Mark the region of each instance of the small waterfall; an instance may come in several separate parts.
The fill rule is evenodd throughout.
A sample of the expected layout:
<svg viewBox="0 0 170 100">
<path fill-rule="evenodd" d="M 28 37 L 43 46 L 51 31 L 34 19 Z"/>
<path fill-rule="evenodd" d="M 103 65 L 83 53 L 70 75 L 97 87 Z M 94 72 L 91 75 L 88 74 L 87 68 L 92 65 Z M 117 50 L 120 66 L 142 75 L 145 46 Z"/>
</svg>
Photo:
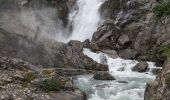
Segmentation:
<svg viewBox="0 0 170 100">
<path fill-rule="evenodd" d="M 69 40 L 76 40 L 83 41 L 87 39 L 90 39 L 91 40 L 93 33 L 97 30 L 98 24 L 101 19 L 100 18 L 99 9 L 101 5 L 104 1 L 102 0 L 77 0 L 76 6 L 77 4 L 78 8 L 70 13 L 69 16 L 69 21 L 72 26 L 72 31 L 68 33 L 70 34 L 68 38 L 66 39 L 67 43 Z"/>
</svg>

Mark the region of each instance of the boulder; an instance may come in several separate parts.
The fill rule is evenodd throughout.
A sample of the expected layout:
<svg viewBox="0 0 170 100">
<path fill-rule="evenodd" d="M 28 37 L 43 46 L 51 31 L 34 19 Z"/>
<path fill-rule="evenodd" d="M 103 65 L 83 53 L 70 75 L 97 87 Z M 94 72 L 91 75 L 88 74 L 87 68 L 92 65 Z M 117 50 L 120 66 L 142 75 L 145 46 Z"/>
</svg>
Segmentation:
<svg viewBox="0 0 170 100">
<path fill-rule="evenodd" d="M 90 58 L 86 56 L 85 58 L 84 56 L 84 60 L 83 63 L 84 61 L 84 66 L 86 70 L 90 70 L 99 71 L 108 71 L 109 70 L 108 65 L 106 65 L 100 64 L 94 61 L 92 61 L 94 60 Z"/>
<path fill-rule="evenodd" d="M 137 55 L 137 51 L 136 51 L 133 49 L 125 49 L 121 50 L 118 52 L 120 57 L 124 58 L 125 59 L 135 59 L 135 58 Z"/>
<path fill-rule="evenodd" d="M 73 83 L 70 81 L 69 81 L 65 83 L 64 88 L 64 89 L 69 90 L 73 90 Z"/>
<path fill-rule="evenodd" d="M 119 57 L 116 51 L 114 50 L 102 50 L 100 51 L 106 54 L 108 54 L 106 55 L 114 59 Z"/>
<path fill-rule="evenodd" d="M 148 63 L 146 62 L 140 62 L 132 68 L 132 71 L 143 72 L 145 72 L 148 68 Z"/>
<path fill-rule="evenodd" d="M 109 72 L 105 71 L 99 71 L 101 72 L 96 72 L 93 77 L 94 79 L 99 80 L 115 80 L 115 79 Z"/>
<path fill-rule="evenodd" d="M 120 36 L 118 40 L 118 44 L 122 46 L 125 46 L 128 42 L 129 44 L 130 40 L 128 36 L 129 35 L 124 34 Z"/>
</svg>

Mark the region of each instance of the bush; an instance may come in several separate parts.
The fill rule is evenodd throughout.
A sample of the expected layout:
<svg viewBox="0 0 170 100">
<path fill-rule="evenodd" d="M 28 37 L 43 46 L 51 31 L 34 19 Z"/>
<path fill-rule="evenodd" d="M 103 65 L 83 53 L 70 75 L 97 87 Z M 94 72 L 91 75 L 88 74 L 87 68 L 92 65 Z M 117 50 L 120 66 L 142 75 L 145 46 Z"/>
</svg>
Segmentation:
<svg viewBox="0 0 170 100">
<path fill-rule="evenodd" d="M 153 9 L 153 11 L 158 18 L 160 18 L 166 16 L 170 14 L 170 0 L 165 0 L 156 5 Z"/>
<path fill-rule="evenodd" d="M 30 82 L 31 81 L 35 79 L 36 77 L 36 76 L 33 72 L 29 72 L 25 74 L 24 77 L 24 81 Z"/>
<path fill-rule="evenodd" d="M 159 51 L 161 56 L 166 58 L 169 54 L 170 56 L 170 45 L 163 45 L 165 46 L 160 46 L 160 47 Z"/>
<path fill-rule="evenodd" d="M 62 83 L 58 80 L 52 79 L 48 79 L 44 81 L 43 80 L 42 88 L 43 90 L 48 92 L 49 91 L 58 91 L 62 89 L 63 88 Z"/>
</svg>

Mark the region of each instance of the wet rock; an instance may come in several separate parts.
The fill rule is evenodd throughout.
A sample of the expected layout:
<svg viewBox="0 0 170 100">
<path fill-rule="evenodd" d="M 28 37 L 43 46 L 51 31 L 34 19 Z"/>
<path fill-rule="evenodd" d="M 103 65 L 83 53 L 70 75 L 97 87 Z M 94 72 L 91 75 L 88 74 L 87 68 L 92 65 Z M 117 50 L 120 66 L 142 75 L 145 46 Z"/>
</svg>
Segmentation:
<svg viewBox="0 0 170 100">
<path fill-rule="evenodd" d="M 116 51 L 114 50 L 102 50 L 100 51 L 106 54 L 108 54 L 106 55 L 114 59 L 119 57 Z"/>
<path fill-rule="evenodd" d="M 135 58 L 137 55 L 137 51 L 136 51 L 133 49 L 125 49 L 121 50 L 118 52 L 120 57 L 124 58 L 125 59 L 135 59 Z"/>
<path fill-rule="evenodd" d="M 100 63 L 106 65 L 107 65 L 107 59 L 105 55 L 103 53 L 100 57 Z"/>
<path fill-rule="evenodd" d="M 101 84 L 103 85 L 98 85 L 95 87 L 100 88 L 104 88 L 111 87 L 107 84 Z"/>
<path fill-rule="evenodd" d="M 148 67 L 148 63 L 146 62 L 140 62 L 132 68 L 132 71 L 143 72 L 145 72 L 146 71 Z"/>
<path fill-rule="evenodd" d="M 125 67 L 122 67 L 117 70 L 118 71 L 124 71 L 125 69 Z"/>
<path fill-rule="evenodd" d="M 128 82 L 126 81 L 118 81 L 118 83 L 128 84 Z"/>
<path fill-rule="evenodd" d="M 160 73 L 161 73 L 162 69 L 160 68 L 155 68 L 153 69 L 152 70 L 153 74 L 157 74 L 156 75 Z"/>
<path fill-rule="evenodd" d="M 115 78 L 108 72 L 104 71 L 100 71 L 100 72 L 95 73 L 93 77 L 94 79 L 99 80 L 115 80 Z"/>
<path fill-rule="evenodd" d="M 108 65 L 105 65 L 94 62 L 93 60 L 86 57 L 84 59 L 85 69 L 88 70 L 101 71 L 108 71 L 109 70 Z"/>
</svg>

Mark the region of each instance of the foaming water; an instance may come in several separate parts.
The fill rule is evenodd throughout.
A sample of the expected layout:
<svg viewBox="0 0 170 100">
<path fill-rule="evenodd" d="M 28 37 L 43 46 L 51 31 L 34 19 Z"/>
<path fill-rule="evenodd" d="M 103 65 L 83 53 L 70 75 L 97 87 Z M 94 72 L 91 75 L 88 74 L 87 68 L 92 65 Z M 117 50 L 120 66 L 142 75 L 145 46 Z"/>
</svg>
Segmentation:
<svg viewBox="0 0 170 100">
<path fill-rule="evenodd" d="M 105 0 L 77 0 L 76 6 L 77 5 L 78 7 L 79 8 L 73 11 L 69 14 L 69 19 L 70 23 L 72 26 L 72 31 L 70 36 L 66 40 L 67 43 L 70 40 L 76 40 L 83 41 L 87 39 L 91 39 L 93 34 L 97 29 L 99 21 L 101 20 L 99 10 L 99 8 L 104 1 Z"/>
<path fill-rule="evenodd" d="M 113 81 L 100 81 L 93 79 L 93 75 L 84 75 L 78 76 L 78 78 L 79 79 L 75 80 L 75 85 L 84 91 L 88 94 L 88 100 L 142 100 L 144 99 L 144 95 L 145 87 L 147 82 L 155 79 L 155 75 L 152 74 L 152 70 L 148 70 L 147 72 L 143 73 L 134 72 L 130 69 L 138 63 L 138 61 L 132 60 L 125 60 L 120 58 L 114 59 L 113 59 L 102 53 L 94 53 L 92 52 L 88 49 L 84 49 L 84 54 L 90 57 L 94 60 L 100 63 L 101 62 L 100 59 L 101 56 L 106 56 L 107 60 L 107 65 L 108 63 L 110 73 L 117 79 Z M 156 68 L 155 64 L 152 62 L 148 62 L 149 66 L 149 69 L 153 69 Z M 119 70 L 123 68 L 124 69 L 123 71 Z"/>
</svg>

